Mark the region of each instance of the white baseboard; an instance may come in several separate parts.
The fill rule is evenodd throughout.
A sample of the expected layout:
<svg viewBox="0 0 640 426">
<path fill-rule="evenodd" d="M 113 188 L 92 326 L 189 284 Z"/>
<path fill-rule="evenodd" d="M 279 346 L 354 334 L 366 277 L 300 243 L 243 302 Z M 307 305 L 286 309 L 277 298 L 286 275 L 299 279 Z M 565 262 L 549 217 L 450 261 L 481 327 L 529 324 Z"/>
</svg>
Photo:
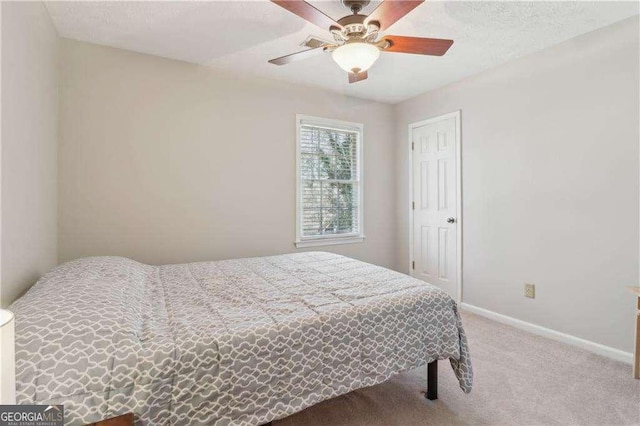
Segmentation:
<svg viewBox="0 0 640 426">
<path fill-rule="evenodd" d="M 527 331 L 531 333 L 569 344 L 612 359 L 626 363 L 632 364 L 633 360 L 633 354 L 574 336 L 527 322 L 465 303 L 461 303 L 460 306 L 463 310 Z"/>
</svg>

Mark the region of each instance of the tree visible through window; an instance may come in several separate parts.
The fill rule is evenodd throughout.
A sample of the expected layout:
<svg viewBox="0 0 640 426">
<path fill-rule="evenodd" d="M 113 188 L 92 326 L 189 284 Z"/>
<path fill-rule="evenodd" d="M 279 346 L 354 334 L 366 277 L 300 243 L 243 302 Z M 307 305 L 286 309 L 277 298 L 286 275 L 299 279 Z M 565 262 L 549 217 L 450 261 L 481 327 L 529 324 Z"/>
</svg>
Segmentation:
<svg viewBox="0 0 640 426">
<path fill-rule="evenodd" d="M 360 170 L 359 157 L 361 129 L 349 126 L 340 126 L 334 122 L 326 123 L 304 120 L 299 123 L 299 190 L 300 204 L 298 208 L 299 234 L 300 239 L 358 236 L 361 234 L 360 200 Z"/>
</svg>

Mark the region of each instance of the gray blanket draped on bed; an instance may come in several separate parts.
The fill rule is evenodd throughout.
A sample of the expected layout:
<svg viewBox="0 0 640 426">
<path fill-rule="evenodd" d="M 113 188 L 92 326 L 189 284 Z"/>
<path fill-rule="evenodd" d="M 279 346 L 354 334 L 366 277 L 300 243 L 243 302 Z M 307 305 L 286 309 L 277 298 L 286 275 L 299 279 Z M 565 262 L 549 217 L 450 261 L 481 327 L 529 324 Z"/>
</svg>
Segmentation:
<svg viewBox="0 0 640 426">
<path fill-rule="evenodd" d="M 16 316 L 16 354 L 18 403 L 64 404 L 68 424 L 79 425 L 134 411 L 138 423 L 144 425 L 256 425 L 287 416 L 323 400 L 385 381 L 393 375 L 437 359 L 449 359 L 464 393 L 472 390 L 472 372 L 466 340 L 455 302 L 437 287 L 387 269 L 329 253 L 309 252 L 288 255 L 153 267 L 120 257 L 86 258 L 63 264 L 46 275 L 23 297 L 10 306 Z"/>
</svg>

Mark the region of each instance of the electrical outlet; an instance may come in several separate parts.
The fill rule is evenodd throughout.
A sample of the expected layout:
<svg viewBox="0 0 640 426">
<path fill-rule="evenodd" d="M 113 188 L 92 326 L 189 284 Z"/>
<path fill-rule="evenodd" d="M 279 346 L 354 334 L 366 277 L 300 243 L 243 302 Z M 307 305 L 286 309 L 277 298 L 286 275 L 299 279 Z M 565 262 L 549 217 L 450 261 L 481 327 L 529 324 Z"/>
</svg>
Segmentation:
<svg viewBox="0 0 640 426">
<path fill-rule="evenodd" d="M 524 293 L 525 297 L 531 298 L 535 298 L 535 284 L 525 283 L 524 286 Z"/>
</svg>

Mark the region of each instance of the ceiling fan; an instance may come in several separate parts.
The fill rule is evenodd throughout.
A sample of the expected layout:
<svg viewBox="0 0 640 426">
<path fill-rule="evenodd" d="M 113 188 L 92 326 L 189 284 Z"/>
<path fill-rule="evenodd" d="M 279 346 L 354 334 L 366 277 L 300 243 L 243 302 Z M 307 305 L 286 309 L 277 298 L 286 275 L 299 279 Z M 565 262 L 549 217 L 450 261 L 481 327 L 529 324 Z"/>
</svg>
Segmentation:
<svg viewBox="0 0 640 426">
<path fill-rule="evenodd" d="M 282 65 L 308 58 L 324 52 L 332 52 L 332 58 L 343 69 L 349 73 L 349 84 L 368 79 L 367 71 L 375 63 L 381 52 L 406 53 L 439 56 L 444 55 L 453 43 L 453 40 L 399 36 L 381 36 L 380 32 L 385 30 L 425 1 L 423 0 L 383 0 L 369 16 L 359 13 L 369 4 L 371 0 L 341 0 L 342 4 L 353 13 L 335 21 L 306 1 L 300 0 L 270 0 L 275 4 L 318 26 L 329 30 L 333 37 L 334 42 L 327 42 L 313 38 L 307 40 L 304 45 L 311 48 L 306 50 L 270 60 L 271 64 Z"/>
</svg>

